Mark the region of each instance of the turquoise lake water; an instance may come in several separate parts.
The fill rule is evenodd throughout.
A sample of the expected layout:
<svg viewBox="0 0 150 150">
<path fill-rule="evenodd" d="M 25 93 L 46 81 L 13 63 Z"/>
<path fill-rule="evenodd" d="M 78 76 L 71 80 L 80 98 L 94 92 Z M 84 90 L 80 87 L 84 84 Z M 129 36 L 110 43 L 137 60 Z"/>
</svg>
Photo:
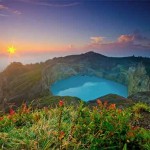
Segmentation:
<svg viewBox="0 0 150 150">
<path fill-rule="evenodd" d="M 53 95 L 64 96 L 75 96 L 85 101 L 92 100 L 105 95 L 110 94 L 117 94 L 121 96 L 126 97 L 128 96 L 127 87 L 123 85 L 116 82 L 115 82 L 101 78 L 100 78 L 93 76 L 75 76 L 62 80 L 58 81 L 51 86 L 50 89 L 53 94 Z"/>
</svg>

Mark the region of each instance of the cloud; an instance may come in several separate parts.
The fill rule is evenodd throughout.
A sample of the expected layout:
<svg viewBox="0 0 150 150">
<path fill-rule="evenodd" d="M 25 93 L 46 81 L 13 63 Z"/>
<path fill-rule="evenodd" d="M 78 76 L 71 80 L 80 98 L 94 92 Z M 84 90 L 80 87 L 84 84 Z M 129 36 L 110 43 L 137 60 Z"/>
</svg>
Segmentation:
<svg viewBox="0 0 150 150">
<path fill-rule="evenodd" d="M 8 17 L 8 15 L 4 14 L 0 14 L 0 17 Z"/>
<path fill-rule="evenodd" d="M 139 55 L 143 53 L 148 54 L 150 54 L 150 40 L 149 38 L 144 36 L 139 32 L 135 32 L 131 34 L 123 34 L 118 37 L 117 37 L 115 41 L 107 42 L 104 39 L 104 37 L 98 36 L 96 36 L 90 37 L 90 42 L 86 45 L 82 47 L 85 50 L 95 50 L 101 52 L 106 52 L 107 54 L 111 53 L 112 54 L 122 53 L 123 54 L 139 54 Z"/>
<path fill-rule="evenodd" d="M 133 34 L 127 35 L 122 35 L 119 37 L 118 38 L 118 42 L 123 43 L 130 43 L 142 45 L 146 45 L 145 46 L 150 44 L 150 38 L 143 36 L 139 31 L 135 31 Z"/>
<path fill-rule="evenodd" d="M 9 8 L 1 4 L 0 5 L 0 10 L 9 10 Z"/>
<path fill-rule="evenodd" d="M 123 43 L 127 43 L 135 41 L 134 40 L 134 35 L 122 35 L 118 38 L 118 42 Z"/>
<path fill-rule="evenodd" d="M 12 11 L 12 12 L 17 15 L 21 15 L 23 13 L 19 12 L 21 11 L 16 10 Z"/>
<path fill-rule="evenodd" d="M 71 7 L 81 4 L 78 2 L 74 2 L 76 1 L 72 2 L 59 1 L 55 1 L 41 0 L 18 0 L 16 1 L 23 2 L 33 4 L 38 5 L 52 7 Z"/>
<path fill-rule="evenodd" d="M 102 43 L 104 41 L 104 37 L 98 36 L 92 36 L 94 37 L 90 37 L 91 41 L 91 43 L 96 44 Z"/>
<path fill-rule="evenodd" d="M 10 16 L 7 14 L 11 14 L 20 15 L 22 14 L 20 11 L 12 9 L 4 5 L 0 4 L 0 10 L 2 13 L 0 15 L 1 17 L 5 17 Z"/>
</svg>

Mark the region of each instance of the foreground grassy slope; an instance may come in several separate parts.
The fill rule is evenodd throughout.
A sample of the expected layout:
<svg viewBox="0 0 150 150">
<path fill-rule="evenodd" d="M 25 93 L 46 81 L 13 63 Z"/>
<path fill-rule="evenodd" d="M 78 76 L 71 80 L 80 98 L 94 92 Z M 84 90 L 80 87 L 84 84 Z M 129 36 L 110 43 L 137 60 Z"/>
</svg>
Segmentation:
<svg viewBox="0 0 150 150">
<path fill-rule="evenodd" d="M 10 150 L 18 150 L 23 149 L 27 150 L 33 149 L 31 150 L 66 149 L 76 149 L 74 150 L 83 149 L 89 149 L 93 150 L 102 149 L 125 149 L 145 149 L 150 150 L 150 131 L 136 125 L 141 116 L 140 113 L 145 111 L 145 112 L 149 113 L 150 107 L 144 104 L 137 104 L 129 108 L 122 110 L 116 108 L 115 104 L 109 104 L 106 102 L 102 103 L 99 99 L 97 102 L 97 106 L 94 106 L 92 109 L 88 107 L 81 103 L 78 107 L 71 105 L 67 105 L 65 101 L 60 101 L 56 108 L 49 107 L 45 107 L 41 109 L 34 109 L 34 111 L 31 107 L 27 107 L 24 103 L 16 112 L 11 108 L 9 114 L 4 114 L 6 115 L 0 117 L 0 148 Z"/>
</svg>

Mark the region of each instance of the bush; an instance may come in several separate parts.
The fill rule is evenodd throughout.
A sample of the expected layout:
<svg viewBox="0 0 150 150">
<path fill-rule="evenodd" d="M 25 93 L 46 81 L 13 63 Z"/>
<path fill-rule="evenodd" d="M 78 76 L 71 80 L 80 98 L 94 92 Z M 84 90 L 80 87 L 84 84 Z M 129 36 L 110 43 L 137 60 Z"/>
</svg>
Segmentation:
<svg viewBox="0 0 150 150">
<path fill-rule="evenodd" d="M 150 106 L 147 105 L 147 104 L 139 102 L 140 103 L 136 103 L 133 107 L 132 109 L 134 113 L 139 113 L 143 111 L 145 111 L 150 112 Z"/>
</svg>

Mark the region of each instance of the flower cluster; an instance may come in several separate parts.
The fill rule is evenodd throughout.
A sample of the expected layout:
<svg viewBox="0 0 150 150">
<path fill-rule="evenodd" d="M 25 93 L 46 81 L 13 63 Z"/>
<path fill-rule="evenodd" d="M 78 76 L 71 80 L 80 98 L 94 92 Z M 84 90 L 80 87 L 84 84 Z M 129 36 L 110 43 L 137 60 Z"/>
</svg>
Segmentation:
<svg viewBox="0 0 150 150">
<path fill-rule="evenodd" d="M 61 100 L 60 99 L 59 104 L 60 107 L 64 106 L 64 104 L 63 100 Z"/>
<path fill-rule="evenodd" d="M 21 111 L 21 113 L 29 113 L 30 112 L 30 108 L 27 107 L 26 103 L 23 103 Z"/>
<path fill-rule="evenodd" d="M 11 116 L 13 116 L 15 113 L 15 111 L 11 108 L 10 107 L 9 114 Z"/>
<path fill-rule="evenodd" d="M 98 98 L 97 103 L 100 108 L 109 108 L 107 109 L 112 110 L 116 109 L 116 104 L 112 104 L 108 105 L 108 101 L 104 101 L 104 103 L 99 99 Z"/>
</svg>

